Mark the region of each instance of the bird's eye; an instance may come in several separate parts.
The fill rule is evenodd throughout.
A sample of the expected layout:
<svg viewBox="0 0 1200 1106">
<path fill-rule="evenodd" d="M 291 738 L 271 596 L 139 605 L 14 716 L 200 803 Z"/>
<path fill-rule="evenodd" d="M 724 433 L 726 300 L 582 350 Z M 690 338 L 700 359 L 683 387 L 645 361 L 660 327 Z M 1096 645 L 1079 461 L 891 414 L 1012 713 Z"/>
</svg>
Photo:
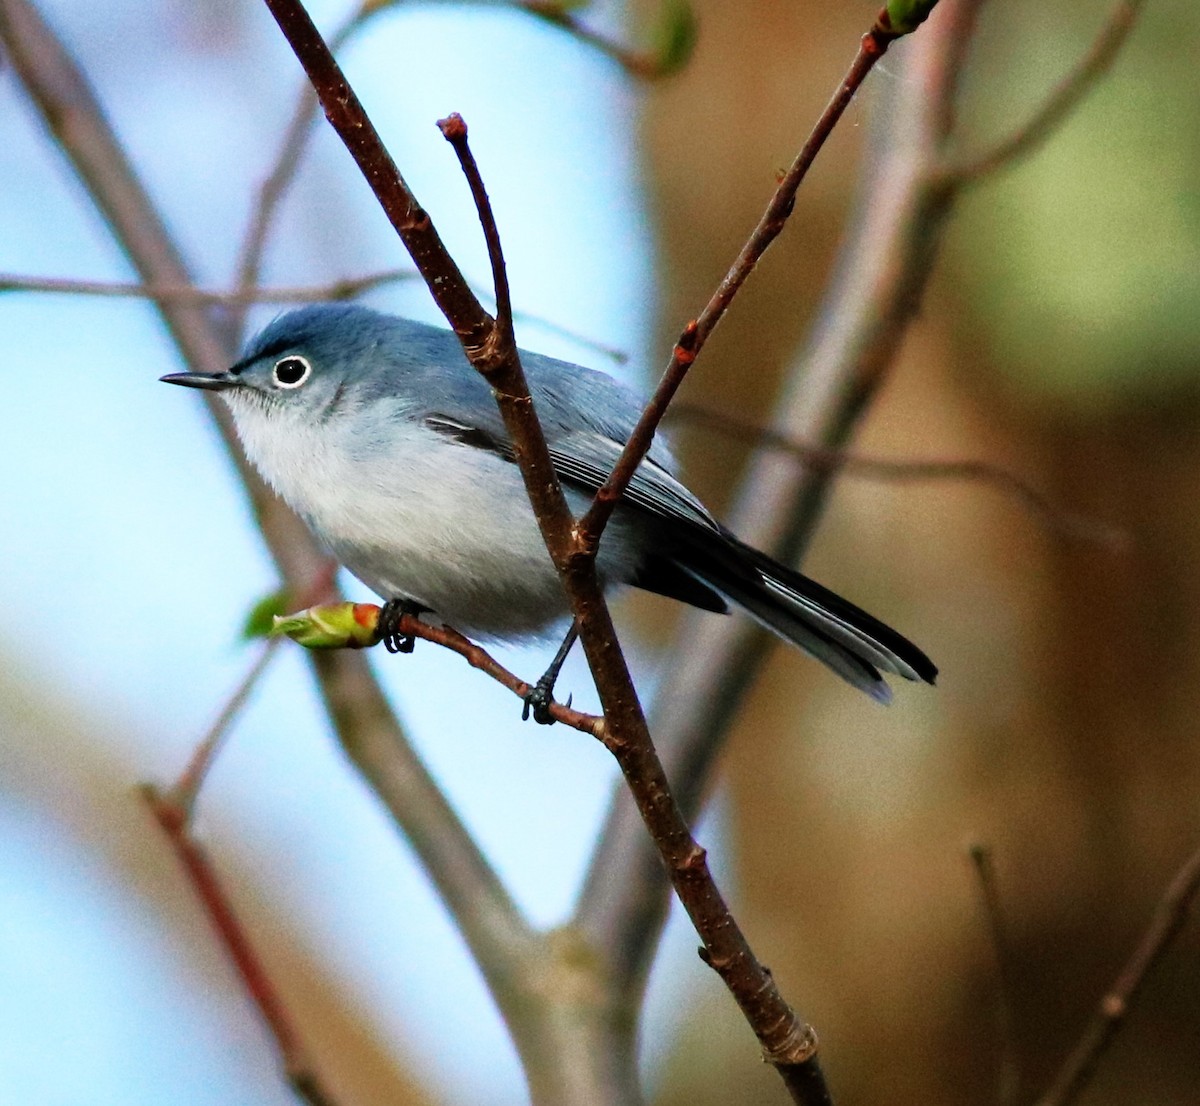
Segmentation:
<svg viewBox="0 0 1200 1106">
<path fill-rule="evenodd" d="M 274 380 L 278 386 L 289 389 L 298 387 L 304 383 L 311 374 L 311 365 L 305 358 L 293 355 L 280 359 L 275 365 L 273 371 Z"/>
</svg>

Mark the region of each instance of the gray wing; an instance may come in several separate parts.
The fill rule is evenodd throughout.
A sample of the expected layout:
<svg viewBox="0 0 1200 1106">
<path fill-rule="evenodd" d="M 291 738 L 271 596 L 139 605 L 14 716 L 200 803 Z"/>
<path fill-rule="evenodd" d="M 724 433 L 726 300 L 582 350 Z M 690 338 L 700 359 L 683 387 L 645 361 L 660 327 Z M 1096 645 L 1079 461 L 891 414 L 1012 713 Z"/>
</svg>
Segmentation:
<svg viewBox="0 0 1200 1106">
<path fill-rule="evenodd" d="M 602 372 L 522 351 L 522 361 L 558 478 L 584 491 L 595 492 L 607 479 L 640 415 L 643 401 L 633 392 Z M 514 451 L 489 388 L 467 363 L 453 334 L 433 328 L 421 329 L 422 356 L 406 367 L 407 374 L 422 373 L 422 389 L 407 392 L 423 396 L 419 410 L 410 408 L 409 415 L 466 445 L 489 449 L 512 460 Z M 671 473 L 672 458 L 664 445 L 657 441 L 635 474 L 624 496 L 627 503 L 669 520 L 686 522 L 719 533 L 719 524 L 696 497 Z M 462 363 L 462 372 L 432 374 L 423 365 L 442 362 Z M 411 334 L 407 348 L 414 348 Z"/>
</svg>

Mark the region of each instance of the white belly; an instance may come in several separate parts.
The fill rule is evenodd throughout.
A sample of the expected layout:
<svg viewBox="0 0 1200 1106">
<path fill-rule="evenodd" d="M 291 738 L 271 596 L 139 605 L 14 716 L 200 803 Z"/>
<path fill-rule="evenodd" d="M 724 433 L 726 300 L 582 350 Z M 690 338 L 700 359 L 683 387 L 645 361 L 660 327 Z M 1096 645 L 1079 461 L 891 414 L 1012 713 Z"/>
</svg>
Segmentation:
<svg viewBox="0 0 1200 1106">
<path fill-rule="evenodd" d="M 326 426 L 319 434 L 299 423 L 282 435 L 277 424 L 266 434 L 253 414 L 239 412 L 238 426 L 249 455 L 272 485 L 347 569 L 383 598 L 408 597 L 429 608 L 448 624 L 471 637 L 506 639 L 540 634 L 568 615 L 569 605 L 536 525 L 517 466 L 483 449 L 454 442 L 417 423 L 405 423 L 402 436 L 390 431 L 387 453 L 342 448 Z M 604 542 L 600 568 L 607 581 L 628 580 L 632 568 L 609 552 L 619 543 Z"/>
</svg>

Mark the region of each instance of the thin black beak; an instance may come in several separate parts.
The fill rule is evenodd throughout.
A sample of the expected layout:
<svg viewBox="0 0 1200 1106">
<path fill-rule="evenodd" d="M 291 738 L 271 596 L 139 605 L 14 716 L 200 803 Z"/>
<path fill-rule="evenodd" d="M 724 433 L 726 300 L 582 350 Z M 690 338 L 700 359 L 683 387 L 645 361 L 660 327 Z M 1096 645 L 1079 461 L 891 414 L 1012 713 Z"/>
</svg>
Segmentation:
<svg viewBox="0 0 1200 1106">
<path fill-rule="evenodd" d="M 239 383 L 235 375 L 225 372 L 215 374 L 190 372 L 180 372 L 166 375 L 160 378 L 160 381 L 193 388 L 217 391 L 224 390 L 235 386 Z"/>
</svg>

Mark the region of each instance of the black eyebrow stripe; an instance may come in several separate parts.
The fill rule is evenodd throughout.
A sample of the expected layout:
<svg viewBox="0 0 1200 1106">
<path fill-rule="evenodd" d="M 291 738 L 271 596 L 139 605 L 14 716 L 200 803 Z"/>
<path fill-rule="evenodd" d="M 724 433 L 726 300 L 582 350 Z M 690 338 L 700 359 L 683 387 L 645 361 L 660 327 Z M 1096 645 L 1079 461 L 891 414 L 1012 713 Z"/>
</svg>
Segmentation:
<svg viewBox="0 0 1200 1106">
<path fill-rule="evenodd" d="M 294 343 L 292 339 L 287 337 L 281 337 L 272 341 L 241 359 L 227 370 L 233 375 L 237 375 L 250 365 L 259 360 L 282 352 L 292 347 Z"/>
</svg>

